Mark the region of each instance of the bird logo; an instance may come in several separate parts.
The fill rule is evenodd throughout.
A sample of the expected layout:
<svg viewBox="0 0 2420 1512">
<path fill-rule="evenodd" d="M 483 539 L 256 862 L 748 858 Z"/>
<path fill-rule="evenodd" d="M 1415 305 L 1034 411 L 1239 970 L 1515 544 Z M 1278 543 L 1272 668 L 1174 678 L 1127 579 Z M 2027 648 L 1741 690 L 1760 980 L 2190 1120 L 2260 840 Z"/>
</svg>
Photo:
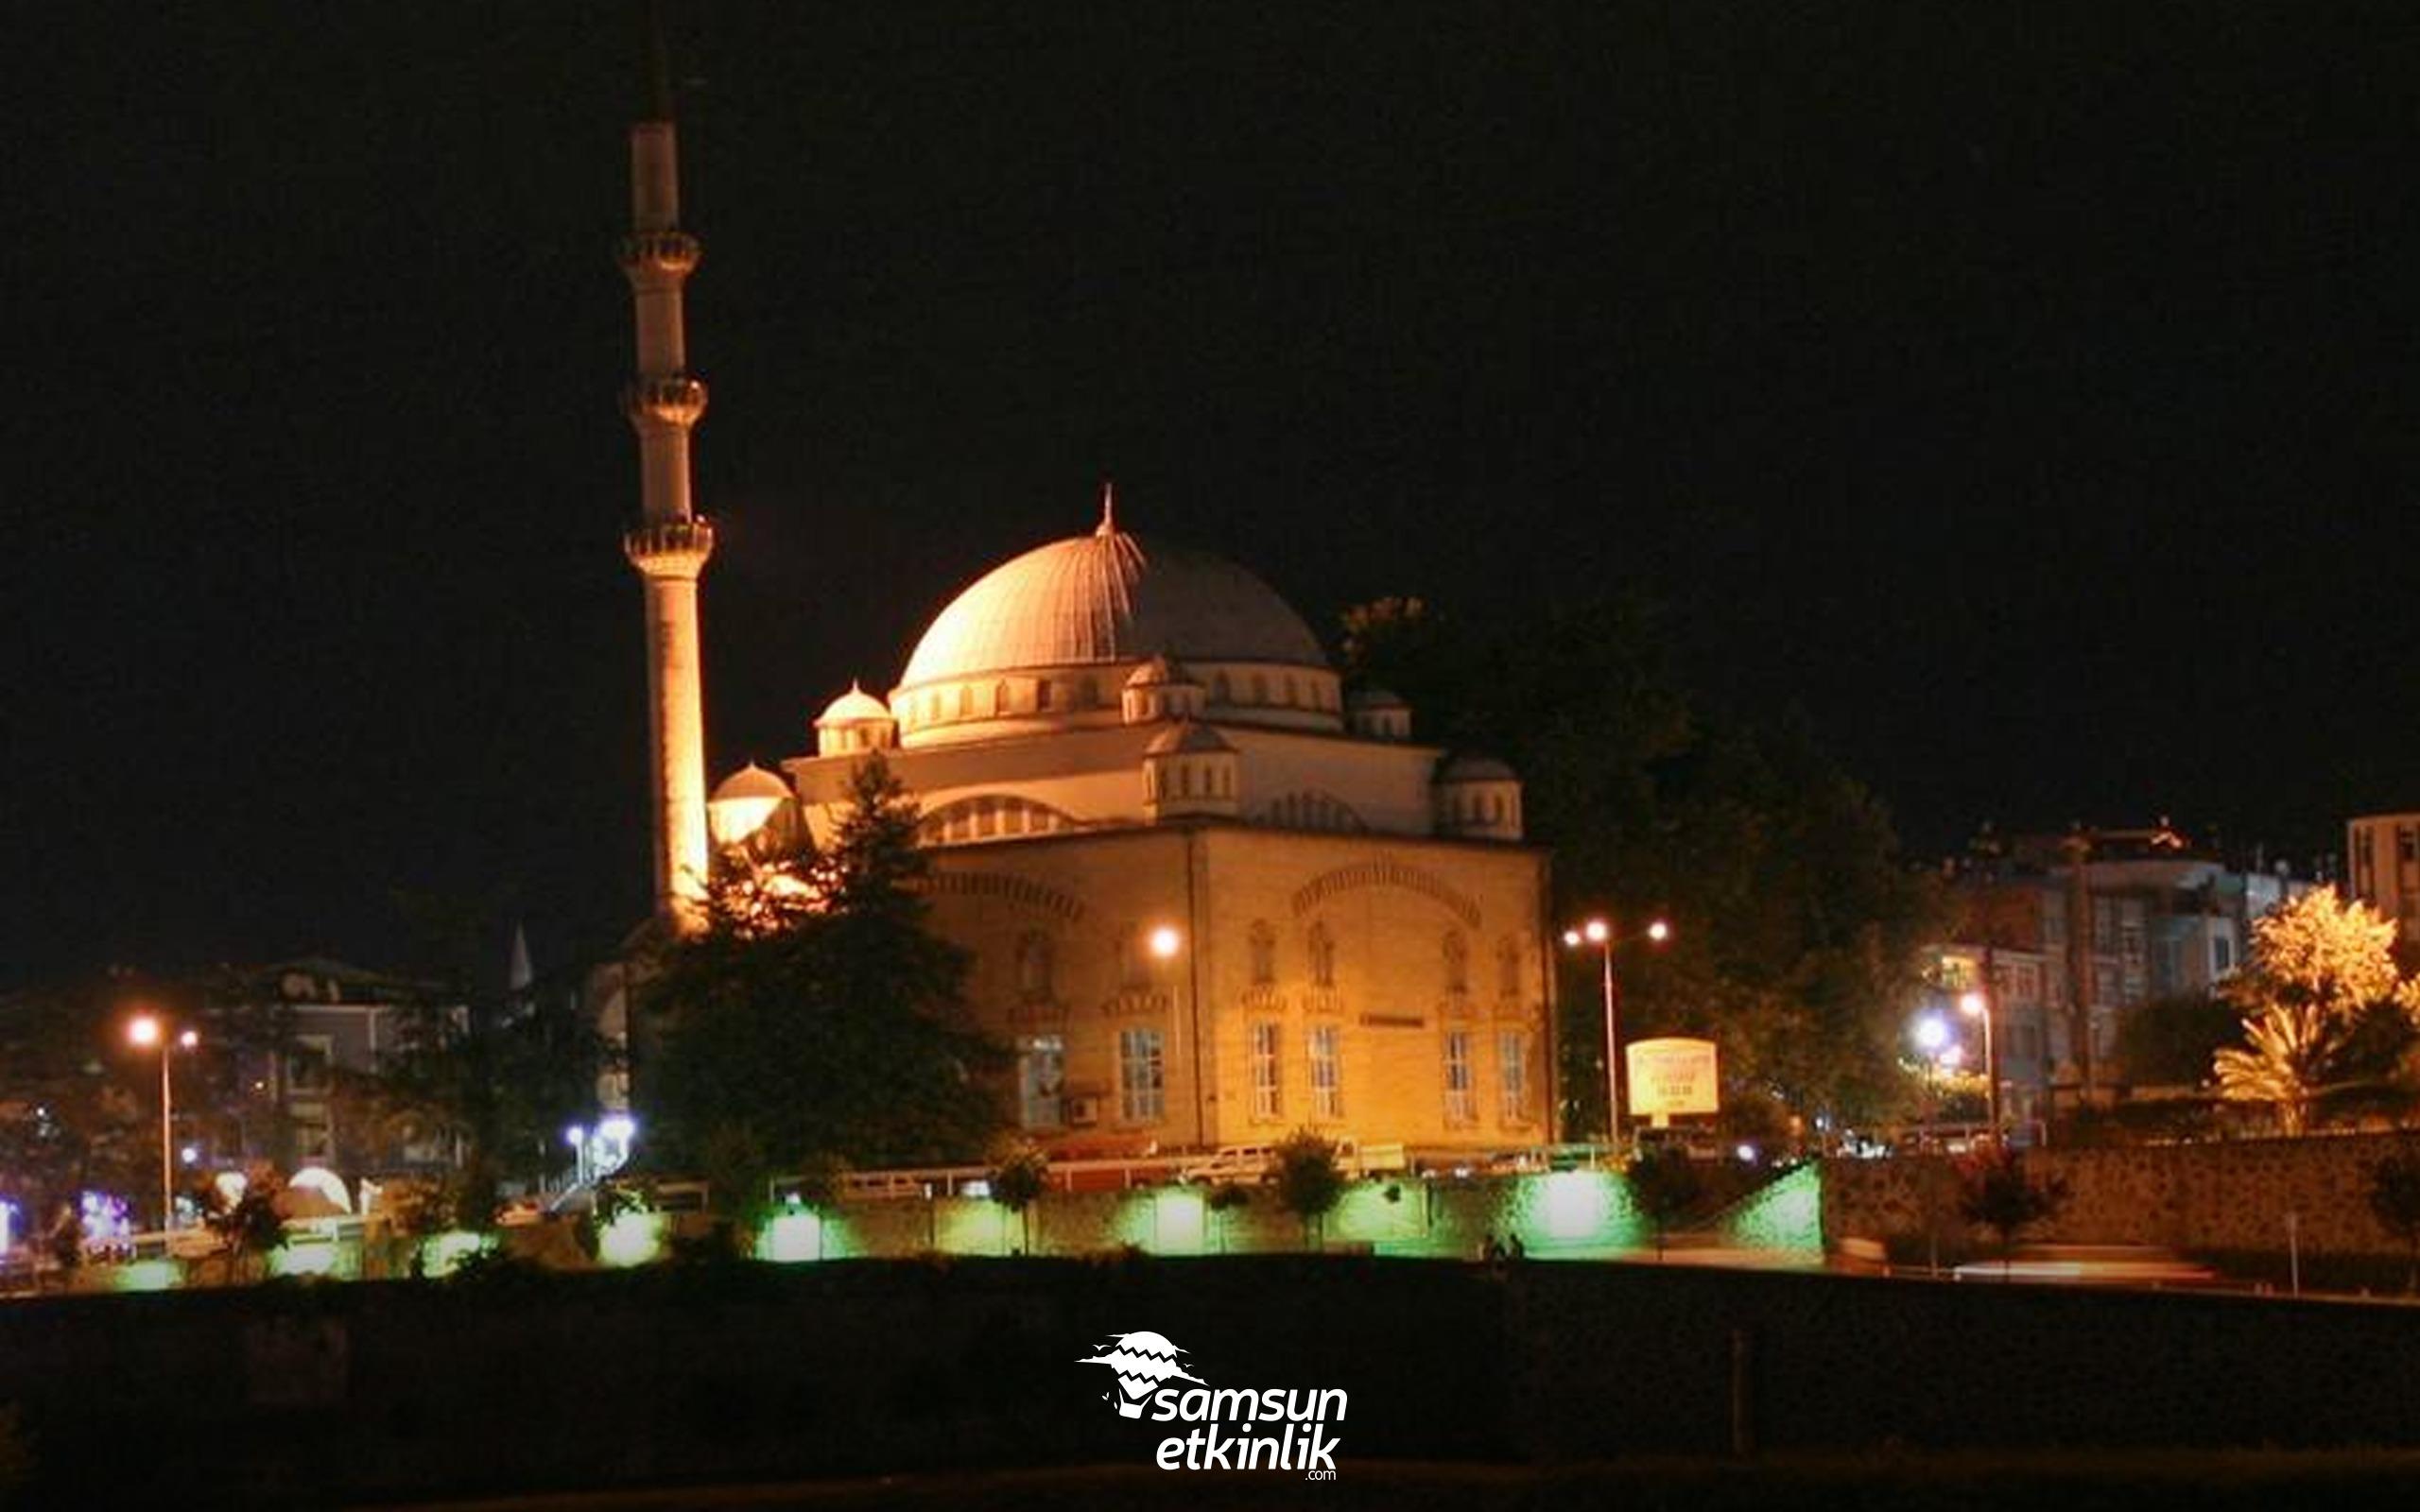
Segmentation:
<svg viewBox="0 0 2420 1512">
<path fill-rule="evenodd" d="M 1107 1365 L 1115 1372 L 1118 1389 L 1103 1398 L 1115 1403 L 1122 1418 L 1140 1418 L 1145 1402 L 1163 1383 L 1173 1380 L 1207 1384 L 1184 1371 L 1182 1361 L 1184 1351 L 1162 1334 L 1143 1330 L 1115 1336 L 1098 1354 L 1077 1363 Z"/>
</svg>

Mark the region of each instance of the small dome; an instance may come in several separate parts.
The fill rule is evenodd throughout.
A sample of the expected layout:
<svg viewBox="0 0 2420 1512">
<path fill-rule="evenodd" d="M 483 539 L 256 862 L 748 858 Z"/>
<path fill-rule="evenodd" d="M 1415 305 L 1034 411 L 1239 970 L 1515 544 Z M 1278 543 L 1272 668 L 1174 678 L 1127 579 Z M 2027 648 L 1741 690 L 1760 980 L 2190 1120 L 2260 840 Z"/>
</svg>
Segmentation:
<svg viewBox="0 0 2420 1512">
<path fill-rule="evenodd" d="M 880 699 L 864 692 L 859 683 L 854 681 L 849 691 L 831 702 L 815 722 L 818 727 L 874 722 L 890 722 L 893 717 L 888 706 Z"/>
<path fill-rule="evenodd" d="M 1517 775 L 1506 763 L 1489 756 L 1466 753 L 1450 757 L 1440 765 L 1436 780 L 1442 783 L 1518 781 Z"/>
<path fill-rule="evenodd" d="M 1145 749 L 1148 756 L 1232 753 L 1234 747 L 1212 728 L 1184 719 L 1155 736 Z"/>
<path fill-rule="evenodd" d="M 720 803 L 733 800 L 786 800 L 791 795 L 791 788 L 781 777 L 755 765 L 752 761 L 715 787 L 710 802 Z"/>
<path fill-rule="evenodd" d="M 1183 666 L 1164 654 L 1156 654 L 1136 668 L 1127 679 L 1125 686 L 1131 690 L 1179 684 L 1191 684 L 1194 680 Z"/>
</svg>

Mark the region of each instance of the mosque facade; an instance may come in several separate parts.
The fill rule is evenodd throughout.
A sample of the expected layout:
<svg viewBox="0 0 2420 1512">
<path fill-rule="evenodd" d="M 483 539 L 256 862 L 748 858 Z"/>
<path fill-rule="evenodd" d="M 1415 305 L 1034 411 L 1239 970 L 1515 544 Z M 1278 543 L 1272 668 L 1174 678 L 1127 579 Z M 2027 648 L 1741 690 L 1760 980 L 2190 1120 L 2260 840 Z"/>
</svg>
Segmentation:
<svg viewBox="0 0 2420 1512">
<path fill-rule="evenodd" d="M 936 865 L 931 900 L 936 929 L 972 953 L 967 999 L 979 1023 L 1016 1052 L 1015 1122 L 1058 1148 L 1167 1149 L 1267 1143 L 1296 1127 L 1424 1149 L 1489 1148 L 1544 1141 L 1549 1125 L 1546 854 L 1522 843 L 1521 784 L 1502 764 L 1414 742 L 1403 702 L 1380 690 L 1349 692 L 1306 625 L 1265 582 L 1224 559 L 1125 532 L 1107 495 L 1097 529 L 1028 550 L 965 588 L 931 624 L 886 697 L 852 686 L 814 719 L 815 751 L 729 775 L 715 790 L 710 826 L 717 846 L 744 846 L 772 826 L 825 840 L 846 809 L 854 769 L 877 752 L 914 798 Z"/>
<path fill-rule="evenodd" d="M 966 996 L 979 1024 L 1015 1050 L 1014 1121 L 1058 1149 L 1141 1150 L 1265 1143 L 1299 1126 L 1429 1150 L 1535 1143 L 1551 1130 L 1546 854 L 1523 843 L 1520 782 L 1501 763 L 1418 744 L 1403 701 L 1373 689 L 1348 694 L 1314 633 L 1265 582 L 1233 562 L 1121 530 L 1106 490 L 1097 529 L 1028 550 L 964 589 L 932 623 L 885 696 L 853 686 L 813 721 L 814 747 L 767 769 L 748 765 L 705 793 L 699 582 L 716 538 L 691 502 L 689 449 L 706 389 L 688 368 L 682 293 L 701 249 L 680 225 L 675 130 L 661 77 L 652 113 L 631 132 L 632 226 L 619 251 L 633 299 L 636 369 L 623 401 L 639 444 L 641 516 L 622 541 L 646 593 L 655 915 L 641 937 L 670 938 L 699 929 L 714 854 L 781 832 L 826 839 L 846 805 L 854 768 L 878 753 L 917 800 L 933 857 L 933 924 L 972 954 Z M 601 966 L 590 987 L 602 1032 L 628 1040 L 633 967 Z M 619 1074 L 599 1088 L 604 1107 L 628 1106 Z"/>
</svg>

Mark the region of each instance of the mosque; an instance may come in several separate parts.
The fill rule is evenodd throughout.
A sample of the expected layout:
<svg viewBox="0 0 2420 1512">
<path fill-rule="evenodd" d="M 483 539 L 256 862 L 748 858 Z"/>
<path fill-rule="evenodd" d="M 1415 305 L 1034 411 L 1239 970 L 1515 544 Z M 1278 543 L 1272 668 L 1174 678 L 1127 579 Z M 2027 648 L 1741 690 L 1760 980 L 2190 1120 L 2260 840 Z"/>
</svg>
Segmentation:
<svg viewBox="0 0 2420 1512">
<path fill-rule="evenodd" d="M 715 539 L 688 495 L 688 441 L 706 394 L 685 367 L 681 299 L 699 244 L 679 227 L 673 125 L 662 100 L 632 133 L 634 230 L 621 249 L 637 312 L 639 369 L 625 401 L 640 444 L 643 514 L 623 543 L 647 590 L 657 918 L 670 931 L 694 928 L 712 853 L 782 829 L 825 839 L 845 807 L 852 770 L 878 752 L 916 799 L 934 859 L 933 925 L 973 954 L 965 996 L 979 1024 L 1015 1050 L 1014 1122 L 1060 1150 L 1169 1150 L 1269 1142 L 1298 1126 L 1425 1150 L 1513 1146 L 1550 1137 L 1547 855 L 1523 842 L 1520 782 L 1500 763 L 1416 743 L 1404 702 L 1375 688 L 1348 692 L 1311 629 L 1267 584 L 1236 563 L 1122 529 L 1106 489 L 1095 528 L 1029 549 L 966 586 L 934 619 L 897 675 L 840 693 L 813 721 L 814 751 L 735 771 L 705 794 L 697 588 Z"/>
</svg>

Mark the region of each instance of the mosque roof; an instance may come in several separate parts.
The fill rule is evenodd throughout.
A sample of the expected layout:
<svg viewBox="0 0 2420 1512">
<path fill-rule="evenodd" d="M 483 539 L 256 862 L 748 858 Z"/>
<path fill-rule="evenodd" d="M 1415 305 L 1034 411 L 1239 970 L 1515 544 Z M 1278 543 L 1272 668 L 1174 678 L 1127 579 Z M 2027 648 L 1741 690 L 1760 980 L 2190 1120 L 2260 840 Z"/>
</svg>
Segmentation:
<svg viewBox="0 0 2420 1512">
<path fill-rule="evenodd" d="M 1180 655 L 1191 662 L 1256 662 L 1326 668 L 1329 662 L 1308 627 L 1267 584 L 1247 570 L 1210 554 L 1166 545 L 1119 531 L 1106 513 L 1098 531 L 1041 545 L 993 570 L 959 594 L 932 623 L 913 652 L 901 683 L 904 688 L 1019 670 L 1132 662 L 1157 654 Z"/>
</svg>

